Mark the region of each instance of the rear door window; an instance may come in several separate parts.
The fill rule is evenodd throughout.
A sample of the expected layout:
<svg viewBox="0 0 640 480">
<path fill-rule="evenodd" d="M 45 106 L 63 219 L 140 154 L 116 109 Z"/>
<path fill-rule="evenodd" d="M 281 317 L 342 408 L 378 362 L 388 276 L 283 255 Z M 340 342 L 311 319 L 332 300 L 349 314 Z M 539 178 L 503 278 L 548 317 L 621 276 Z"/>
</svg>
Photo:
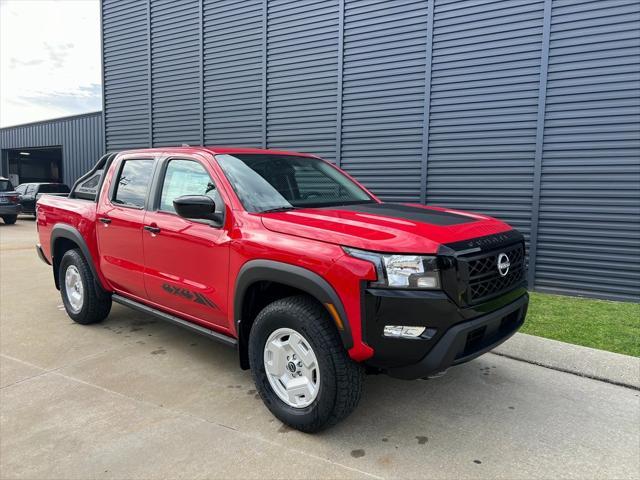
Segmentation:
<svg viewBox="0 0 640 480">
<path fill-rule="evenodd" d="M 152 178 L 154 160 L 148 159 L 140 160 L 125 160 L 122 164 L 116 183 L 112 202 L 116 204 L 128 207 L 143 209 L 144 207 L 147 194 Z"/>
</svg>

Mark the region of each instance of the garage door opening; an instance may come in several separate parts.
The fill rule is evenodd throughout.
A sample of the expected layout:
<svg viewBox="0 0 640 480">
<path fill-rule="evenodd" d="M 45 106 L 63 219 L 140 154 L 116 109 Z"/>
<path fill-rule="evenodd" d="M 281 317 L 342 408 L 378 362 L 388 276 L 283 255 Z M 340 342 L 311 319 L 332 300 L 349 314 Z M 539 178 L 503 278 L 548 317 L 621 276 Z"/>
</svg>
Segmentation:
<svg viewBox="0 0 640 480">
<path fill-rule="evenodd" d="M 33 182 L 62 182 L 63 175 L 62 168 L 62 146 L 52 146 L 50 147 L 11 149 L 6 151 L 6 157 L 8 169 L 8 176 L 14 185 Z"/>
</svg>

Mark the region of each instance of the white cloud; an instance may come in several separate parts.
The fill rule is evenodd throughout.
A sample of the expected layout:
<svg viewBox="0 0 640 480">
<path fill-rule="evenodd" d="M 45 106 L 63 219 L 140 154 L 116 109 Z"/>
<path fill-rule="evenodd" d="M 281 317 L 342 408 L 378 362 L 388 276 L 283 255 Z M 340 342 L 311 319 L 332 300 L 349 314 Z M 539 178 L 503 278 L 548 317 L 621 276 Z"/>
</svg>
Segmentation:
<svg viewBox="0 0 640 480">
<path fill-rule="evenodd" d="M 0 0 L 0 127 L 92 111 L 101 110 L 100 31 L 100 0 Z"/>
</svg>

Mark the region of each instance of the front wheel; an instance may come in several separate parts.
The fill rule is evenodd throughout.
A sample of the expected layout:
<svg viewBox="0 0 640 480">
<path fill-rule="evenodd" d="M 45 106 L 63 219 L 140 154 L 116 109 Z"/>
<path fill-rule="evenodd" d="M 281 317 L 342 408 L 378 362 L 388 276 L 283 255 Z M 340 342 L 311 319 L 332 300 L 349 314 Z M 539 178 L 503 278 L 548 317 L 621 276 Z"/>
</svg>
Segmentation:
<svg viewBox="0 0 640 480">
<path fill-rule="evenodd" d="M 17 215 L 4 215 L 6 216 L 2 216 L 2 218 L 5 224 L 12 225 L 10 224 L 15 224 L 17 220 Z"/>
<path fill-rule="evenodd" d="M 77 249 L 67 250 L 61 259 L 58 274 L 59 285 L 64 306 L 67 313 L 75 322 L 82 324 L 89 324 L 99 322 L 106 318 L 110 311 L 112 302 L 110 296 L 98 289 L 92 272 L 86 260 Z"/>
<path fill-rule="evenodd" d="M 284 423 L 298 430 L 311 433 L 324 429 L 347 417 L 356 407 L 361 396 L 363 379 L 363 368 L 348 357 L 336 329 L 324 308 L 310 297 L 300 295 L 279 300 L 265 307 L 257 317 L 252 327 L 249 340 L 249 358 L 254 381 L 264 403 L 275 416 Z"/>
</svg>

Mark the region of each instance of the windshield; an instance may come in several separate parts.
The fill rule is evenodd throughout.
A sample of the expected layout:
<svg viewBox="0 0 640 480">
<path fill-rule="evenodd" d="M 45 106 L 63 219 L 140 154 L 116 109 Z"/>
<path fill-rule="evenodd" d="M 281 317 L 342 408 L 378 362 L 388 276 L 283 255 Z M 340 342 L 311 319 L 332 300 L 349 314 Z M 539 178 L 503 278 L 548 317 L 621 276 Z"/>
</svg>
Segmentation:
<svg viewBox="0 0 640 480">
<path fill-rule="evenodd" d="M 300 207 L 321 207 L 375 202 L 370 195 L 344 175 L 325 162 L 314 158 L 291 155 L 249 154 L 235 154 L 233 155 L 217 155 L 216 158 L 246 210 L 252 212 L 263 212 L 271 210 L 288 209 Z"/>
<path fill-rule="evenodd" d="M 12 191 L 14 190 L 13 186 L 9 180 L 2 179 L 1 181 L 0 179 L 0 192 L 7 192 Z"/>
</svg>

